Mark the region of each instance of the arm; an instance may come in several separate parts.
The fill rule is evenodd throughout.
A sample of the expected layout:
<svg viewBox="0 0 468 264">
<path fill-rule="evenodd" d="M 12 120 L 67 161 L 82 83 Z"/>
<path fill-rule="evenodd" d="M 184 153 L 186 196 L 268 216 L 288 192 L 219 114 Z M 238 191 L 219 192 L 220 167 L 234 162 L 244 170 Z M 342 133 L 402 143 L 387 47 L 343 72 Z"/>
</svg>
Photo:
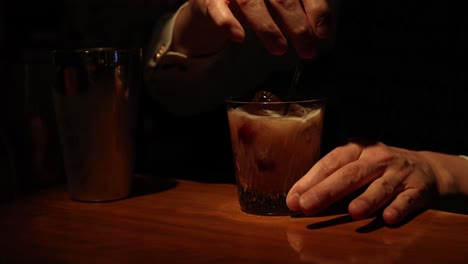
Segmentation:
<svg viewBox="0 0 468 264">
<path fill-rule="evenodd" d="M 178 115 L 188 115 L 209 110 L 223 103 L 226 97 L 246 94 L 260 88 L 259 86 L 273 70 L 292 68 L 299 57 L 313 59 L 329 39 L 331 15 L 329 3 L 335 1 L 315 0 L 303 0 L 304 9 L 297 0 L 287 7 L 275 1 L 251 1 L 256 5 L 246 5 L 244 1 L 239 0 L 230 2 L 206 0 L 192 0 L 187 2 L 157 30 L 148 50 L 145 68 L 145 82 L 150 94 L 165 108 Z M 287 45 L 286 38 L 293 44 Z"/>
<path fill-rule="evenodd" d="M 186 3 L 179 8 L 177 12 L 167 17 L 156 27 L 154 35 L 147 51 L 144 73 L 146 89 L 154 100 L 171 113 L 184 116 L 191 115 L 210 110 L 221 105 L 227 97 L 245 94 L 254 90 L 263 82 L 274 69 L 285 69 L 293 67 L 296 57 L 291 53 L 286 56 L 271 56 L 249 31 L 245 31 L 246 37 L 242 45 L 236 42 L 228 41 L 226 37 L 217 40 L 207 36 L 213 33 L 203 30 L 210 25 L 204 24 L 203 19 L 190 12 L 190 4 Z M 186 39 L 190 36 L 194 40 Z M 195 35 L 201 32 L 200 36 Z M 185 44 L 183 40 L 188 40 Z"/>
<path fill-rule="evenodd" d="M 181 8 L 174 25 L 174 29 L 172 50 L 178 52 L 185 54 L 191 57 L 199 57 L 211 55 L 221 51 L 226 46 L 228 39 L 222 30 L 214 24 L 210 18 L 195 10 L 197 8 L 190 4 L 190 2 L 186 2 L 186 4 Z"/>
<path fill-rule="evenodd" d="M 464 156 L 451 155 L 434 152 L 424 151 L 420 154 L 425 157 L 432 166 L 434 170 L 437 177 L 437 181 L 438 185 L 437 188 L 438 192 L 441 196 L 458 195 L 463 195 L 468 196 L 468 158 Z"/>
<path fill-rule="evenodd" d="M 338 1 L 334 0 L 271 1 L 255 0 L 247 1 L 243 0 L 225 1 L 203 0 L 192 0 L 187 3 L 187 8 L 183 10 L 175 26 L 176 32 L 174 36 L 175 48 L 184 53 L 207 54 L 217 50 L 228 39 L 237 42 L 243 42 L 245 38 L 245 32 L 248 28 L 254 32 L 258 39 L 271 54 L 282 55 L 288 51 L 288 45 L 292 46 L 297 54 L 304 59 L 310 59 L 315 57 L 323 44 L 329 42 L 335 30 L 336 8 Z"/>
</svg>

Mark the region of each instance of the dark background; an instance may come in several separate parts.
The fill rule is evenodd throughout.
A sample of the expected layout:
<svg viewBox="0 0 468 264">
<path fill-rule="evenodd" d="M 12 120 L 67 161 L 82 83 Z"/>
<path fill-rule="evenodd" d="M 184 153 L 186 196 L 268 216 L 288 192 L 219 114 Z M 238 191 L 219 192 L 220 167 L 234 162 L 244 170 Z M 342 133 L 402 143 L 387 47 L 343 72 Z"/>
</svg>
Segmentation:
<svg viewBox="0 0 468 264">
<path fill-rule="evenodd" d="M 0 87 L 0 116 L 1 120 L 0 135 L 0 198 L 10 197 L 17 192 L 29 191 L 44 187 L 57 182 L 61 183 L 65 181 L 52 104 L 50 94 L 51 72 L 49 55 L 51 50 L 66 48 L 101 47 L 146 48 L 155 23 L 162 14 L 178 7 L 181 1 L 117 0 L 96 1 L 90 0 L 48 0 L 44 1 L 0 1 L 0 45 L 2 52 L 0 59 L 1 82 Z"/>
<path fill-rule="evenodd" d="M 326 135 L 336 135 L 331 147 L 352 137 L 361 137 L 379 140 L 391 145 L 418 150 L 431 150 L 454 154 L 467 153 L 468 149 L 467 130 L 468 68 L 466 63 L 468 50 L 467 15 L 461 4 L 451 1 L 447 2 L 433 1 L 342 1 L 343 5 L 338 32 L 337 45 L 332 55 L 321 62 L 312 64 L 307 87 L 316 87 L 331 98 L 330 106 L 334 117 L 328 120 L 337 120 Z"/>
<path fill-rule="evenodd" d="M 419 150 L 430 150 L 456 154 L 468 154 L 467 103 L 468 96 L 467 77 L 467 17 L 461 1 L 343 1 L 335 50 L 315 61 L 307 63 L 300 92 L 326 96 L 328 100 L 324 137 L 323 154 L 352 138 L 363 138 L 382 141 L 390 145 Z M 51 49 L 62 48 L 107 46 L 138 47 L 145 49 L 155 22 L 164 11 L 176 9 L 178 3 L 145 0 L 93 1 L 52 0 L 43 2 L 2 1 L 0 5 L 0 43 L 2 50 L 0 69 L 2 74 L 1 99 L 2 140 L 0 147 L 2 157 L 1 172 L 6 186 L 27 190 L 64 180 L 50 100 L 46 93 L 50 81 L 48 75 L 48 54 Z M 142 98 L 138 136 L 137 173 L 156 174 L 170 171 L 191 179 L 229 181 L 233 179 L 225 109 L 221 107 L 214 112 L 188 118 L 177 118 L 167 114 L 148 98 Z M 291 76 L 289 72 L 276 75 L 269 81 L 278 85 L 288 85 Z M 38 163 L 36 149 L 39 144 L 47 144 L 42 156 L 46 158 Z M 200 149 L 211 154 L 208 159 L 199 153 Z"/>
</svg>

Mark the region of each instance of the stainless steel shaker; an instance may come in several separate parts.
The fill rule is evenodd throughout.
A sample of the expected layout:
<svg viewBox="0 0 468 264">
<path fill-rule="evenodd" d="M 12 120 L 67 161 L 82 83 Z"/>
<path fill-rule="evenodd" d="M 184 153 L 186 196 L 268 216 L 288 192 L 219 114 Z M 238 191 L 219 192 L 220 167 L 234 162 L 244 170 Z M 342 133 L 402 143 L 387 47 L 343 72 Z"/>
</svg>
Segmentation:
<svg viewBox="0 0 468 264">
<path fill-rule="evenodd" d="M 71 199 L 82 201 L 107 201 L 121 199 L 130 195 L 134 160 L 134 140 L 138 98 L 138 94 L 141 84 L 141 49 L 95 48 L 89 49 L 63 50 L 54 50 L 51 54 L 54 73 L 52 92 L 69 193 Z"/>
</svg>

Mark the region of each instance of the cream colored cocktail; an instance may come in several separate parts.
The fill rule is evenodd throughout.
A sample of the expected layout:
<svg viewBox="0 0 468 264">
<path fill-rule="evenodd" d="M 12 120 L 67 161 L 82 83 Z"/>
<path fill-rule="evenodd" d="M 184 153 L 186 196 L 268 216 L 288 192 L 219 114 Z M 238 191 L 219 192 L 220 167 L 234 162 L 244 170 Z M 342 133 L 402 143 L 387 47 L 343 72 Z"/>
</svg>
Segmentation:
<svg viewBox="0 0 468 264">
<path fill-rule="evenodd" d="M 320 157 L 320 151 L 324 111 L 323 100 L 295 102 L 290 104 L 281 102 L 270 103 L 246 102 L 242 103 L 228 102 L 228 118 L 237 179 L 239 199 L 242 210 L 250 213 L 271 215 L 290 214 L 285 202 L 285 198 L 292 185 L 309 170 Z"/>
</svg>

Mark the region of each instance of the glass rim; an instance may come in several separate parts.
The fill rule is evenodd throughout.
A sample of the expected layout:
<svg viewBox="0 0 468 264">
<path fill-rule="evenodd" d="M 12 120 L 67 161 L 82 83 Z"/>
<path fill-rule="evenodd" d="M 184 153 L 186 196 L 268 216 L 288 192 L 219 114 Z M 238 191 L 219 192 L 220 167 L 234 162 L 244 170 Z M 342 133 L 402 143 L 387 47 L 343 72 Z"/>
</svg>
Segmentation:
<svg viewBox="0 0 468 264">
<path fill-rule="evenodd" d="M 234 97 L 229 97 L 224 101 L 227 103 L 236 104 L 240 104 L 261 105 L 266 105 L 264 104 L 271 105 L 292 104 L 316 103 L 324 103 L 328 99 L 325 97 L 319 97 L 307 99 L 305 98 L 296 98 L 288 100 L 288 99 L 282 101 L 260 102 L 250 101 L 240 96 L 236 96 Z"/>
<path fill-rule="evenodd" d="M 143 49 L 134 47 L 130 48 L 114 47 L 91 47 L 89 48 L 72 48 L 68 49 L 66 48 L 58 49 L 54 49 L 50 51 L 51 54 L 55 54 L 76 53 L 86 53 L 105 52 L 116 52 L 114 51 L 123 52 L 139 52 Z"/>
</svg>

